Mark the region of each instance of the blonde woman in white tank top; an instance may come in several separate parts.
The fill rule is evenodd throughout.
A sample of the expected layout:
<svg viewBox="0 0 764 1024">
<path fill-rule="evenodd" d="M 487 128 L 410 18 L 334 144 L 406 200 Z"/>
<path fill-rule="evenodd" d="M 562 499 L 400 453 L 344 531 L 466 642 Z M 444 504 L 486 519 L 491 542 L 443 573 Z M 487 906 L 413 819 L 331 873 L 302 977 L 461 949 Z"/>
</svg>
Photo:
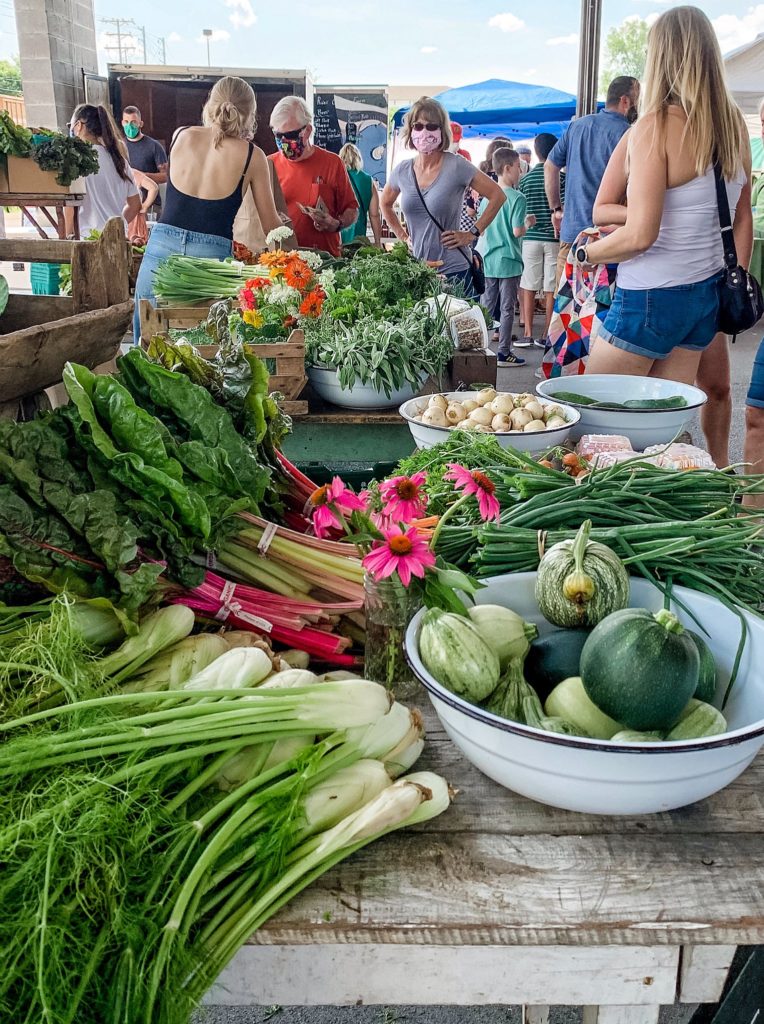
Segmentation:
<svg viewBox="0 0 764 1024">
<path fill-rule="evenodd" d="M 713 167 L 719 160 L 727 189 L 739 261 L 746 265 L 752 248 L 752 216 L 750 200 L 750 151 L 744 119 L 727 89 L 720 49 L 709 19 L 695 7 L 676 7 L 664 13 L 651 28 L 639 120 L 615 150 L 605 174 L 594 210 L 596 224 L 614 228 L 585 246 L 588 264 L 619 264 L 614 301 L 592 345 L 586 372 L 648 375 L 693 383 L 702 356 L 716 335 L 719 281 L 724 266 Z"/>
</svg>

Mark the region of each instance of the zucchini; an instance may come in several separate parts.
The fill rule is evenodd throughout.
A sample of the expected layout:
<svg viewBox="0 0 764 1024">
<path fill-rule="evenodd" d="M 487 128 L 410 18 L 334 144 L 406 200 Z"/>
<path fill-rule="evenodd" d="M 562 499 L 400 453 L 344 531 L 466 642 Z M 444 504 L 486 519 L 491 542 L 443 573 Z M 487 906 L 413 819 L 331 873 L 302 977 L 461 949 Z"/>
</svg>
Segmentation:
<svg viewBox="0 0 764 1024">
<path fill-rule="evenodd" d="M 498 656 L 487 644 L 476 627 L 469 618 L 432 607 L 423 616 L 419 636 L 419 651 L 424 666 L 437 681 L 453 692 L 474 703 L 483 700 L 491 694 L 499 682 L 500 668 Z"/>
<path fill-rule="evenodd" d="M 695 699 L 691 699 L 675 726 L 666 736 L 666 740 L 671 741 L 688 740 L 718 735 L 722 734 L 727 731 L 727 723 L 722 713 L 708 703 Z"/>
<path fill-rule="evenodd" d="M 578 627 L 594 626 L 611 613 L 626 606 L 629 600 L 630 582 L 628 573 L 619 557 L 608 546 L 588 540 L 592 522 L 586 519 L 579 529 L 574 539 L 562 541 L 554 545 L 543 555 L 538 568 L 535 587 L 535 597 L 541 611 L 548 621 L 563 627 Z"/>
<path fill-rule="evenodd" d="M 557 629 L 539 638 L 532 643 L 525 664 L 525 675 L 528 681 L 536 690 L 542 700 L 546 699 L 554 687 L 569 677 L 578 676 L 581 652 L 586 641 L 591 632 L 590 628 L 576 628 L 574 629 Z"/>
<path fill-rule="evenodd" d="M 580 677 L 576 676 L 566 679 L 556 686 L 547 699 L 544 708 L 547 716 L 563 719 L 579 729 L 581 734 L 600 739 L 609 739 L 623 729 L 621 724 L 604 714 L 591 700 L 587 695 Z"/>
<path fill-rule="evenodd" d="M 644 609 L 627 608 L 614 613 L 599 623 L 585 643 L 581 656 L 580 673 L 588 696 L 606 714 L 630 729 L 642 731 L 668 731 L 676 724 L 696 690 L 700 672 L 700 658 L 696 644 L 671 612 L 662 610 L 654 614 Z"/>
<path fill-rule="evenodd" d="M 705 640 L 696 632 L 687 629 L 687 633 L 694 641 L 700 657 L 700 670 L 698 684 L 693 696 L 698 700 L 711 704 L 716 696 L 717 681 L 717 668 L 713 654 Z"/>
<path fill-rule="evenodd" d="M 663 741 L 663 734 L 659 732 L 643 732 L 635 730 L 622 730 L 611 737 L 612 742 L 632 743 L 637 742 L 659 742 Z"/>
</svg>

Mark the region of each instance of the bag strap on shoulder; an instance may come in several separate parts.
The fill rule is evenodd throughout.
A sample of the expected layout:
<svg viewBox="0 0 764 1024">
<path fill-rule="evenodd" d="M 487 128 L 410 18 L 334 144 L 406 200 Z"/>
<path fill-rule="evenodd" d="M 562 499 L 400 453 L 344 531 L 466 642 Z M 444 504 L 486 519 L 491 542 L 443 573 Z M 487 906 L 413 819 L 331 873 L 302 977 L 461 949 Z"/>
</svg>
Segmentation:
<svg viewBox="0 0 764 1024">
<path fill-rule="evenodd" d="M 726 187 L 720 163 L 717 161 L 714 166 L 714 170 L 719 218 L 725 263 L 729 270 L 734 270 L 738 265 L 738 260 L 734 238 L 732 223 Z"/>
<path fill-rule="evenodd" d="M 418 182 L 414 165 L 412 160 L 411 172 L 413 180 L 418 196 L 423 207 L 430 219 L 443 234 L 445 230 L 432 213 L 426 203 Z M 463 256 L 469 267 L 474 266 L 474 262 L 472 255 L 468 257 L 464 252 L 460 246 L 458 252 Z"/>
</svg>

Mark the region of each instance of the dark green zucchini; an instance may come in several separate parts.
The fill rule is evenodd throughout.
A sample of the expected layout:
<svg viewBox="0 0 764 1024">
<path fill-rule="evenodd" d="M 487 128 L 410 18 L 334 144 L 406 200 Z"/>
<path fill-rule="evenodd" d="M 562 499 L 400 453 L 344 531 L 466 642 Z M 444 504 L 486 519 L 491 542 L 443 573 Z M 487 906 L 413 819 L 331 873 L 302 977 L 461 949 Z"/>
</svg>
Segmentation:
<svg viewBox="0 0 764 1024">
<path fill-rule="evenodd" d="M 700 655 L 700 671 L 698 684 L 693 696 L 698 700 L 709 704 L 713 703 L 716 692 L 717 682 L 717 668 L 714 657 L 706 641 L 697 633 L 686 629 L 687 634 L 693 639 Z"/>
<path fill-rule="evenodd" d="M 537 639 L 532 643 L 525 662 L 524 673 L 527 680 L 535 689 L 543 702 L 554 688 L 565 679 L 579 675 L 579 665 L 581 652 L 591 629 L 584 628 L 556 629 Z"/>
</svg>

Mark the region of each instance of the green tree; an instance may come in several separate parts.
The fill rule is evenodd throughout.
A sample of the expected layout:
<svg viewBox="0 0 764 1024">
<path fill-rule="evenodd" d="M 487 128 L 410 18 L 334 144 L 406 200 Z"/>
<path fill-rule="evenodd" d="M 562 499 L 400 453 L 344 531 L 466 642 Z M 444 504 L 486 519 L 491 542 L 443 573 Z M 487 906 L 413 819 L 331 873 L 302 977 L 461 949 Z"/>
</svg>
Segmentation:
<svg viewBox="0 0 764 1024">
<path fill-rule="evenodd" d="M 8 95 L 22 95 L 22 84 L 20 64 L 20 60 L 17 55 L 9 59 L 0 60 L 0 93 Z"/>
<path fill-rule="evenodd" d="M 649 27 L 648 22 L 636 16 L 628 18 L 619 26 L 609 30 L 601 63 L 600 94 L 605 96 L 609 82 L 620 75 L 628 75 L 641 79 L 644 73 Z"/>
</svg>

